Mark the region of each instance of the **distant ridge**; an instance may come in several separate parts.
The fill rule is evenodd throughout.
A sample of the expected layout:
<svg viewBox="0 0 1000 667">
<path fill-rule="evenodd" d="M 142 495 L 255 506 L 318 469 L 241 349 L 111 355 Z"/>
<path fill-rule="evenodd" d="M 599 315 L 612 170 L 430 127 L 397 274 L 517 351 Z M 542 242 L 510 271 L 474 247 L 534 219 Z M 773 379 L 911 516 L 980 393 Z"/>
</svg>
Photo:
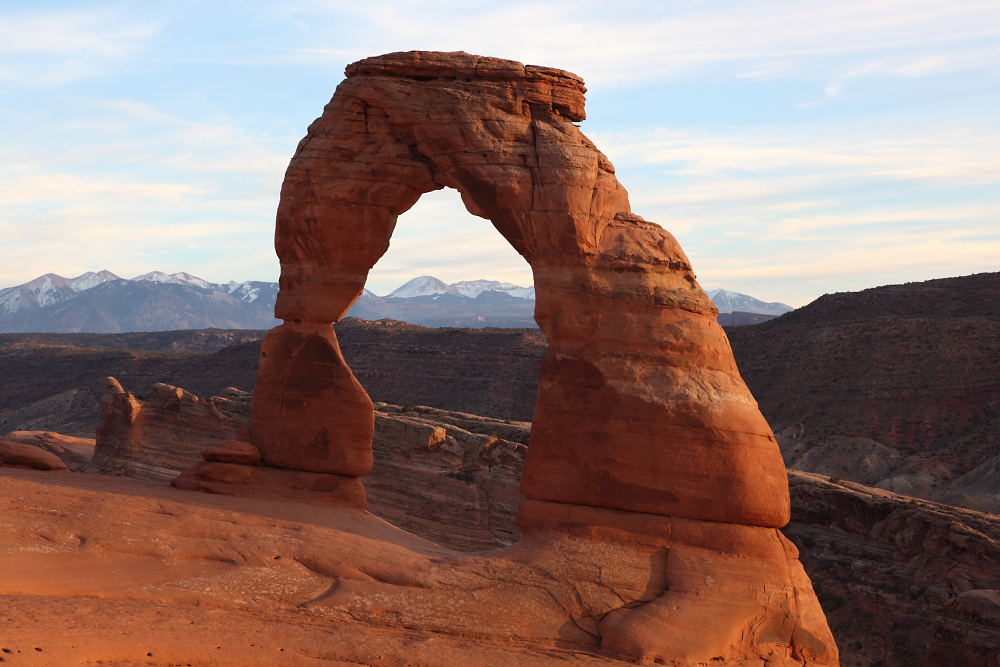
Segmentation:
<svg viewBox="0 0 1000 667">
<path fill-rule="evenodd" d="M 50 273 L 15 287 L 0 289 L 0 333 L 108 333 L 206 328 L 267 329 L 280 323 L 272 316 L 279 283 L 258 281 L 214 283 L 185 272 L 167 273 L 155 270 L 126 280 L 107 270 L 66 278 Z M 463 327 L 536 328 L 534 319 L 535 291 L 533 286 L 520 286 L 507 282 L 483 279 L 448 283 L 427 275 L 412 279 L 383 297 L 365 289 L 347 315 L 369 320 L 392 319 L 430 327 Z M 714 290 L 708 293 L 725 317 L 719 317 L 724 324 L 746 324 L 782 314 L 792 309 L 782 304 L 764 302 L 747 295 L 725 290 Z"/>
<path fill-rule="evenodd" d="M 522 287 L 505 282 L 486 280 L 462 281 L 448 285 L 433 276 L 421 276 L 409 281 L 389 294 L 386 298 L 411 298 L 419 296 L 428 296 L 450 294 L 474 299 L 484 292 L 490 291 L 508 294 L 513 297 L 531 300 L 535 298 L 534 286 Z"/>
<path fill-rule="evenodd" d="M 714 289 L 706 293 L 722 314 L 736 311 L 744 313 L 753 313 L 779 316 L 795 309 L 782 303 L 776 302 L 764 302 L 748 295 L 721 289 Z"/>
</svg>

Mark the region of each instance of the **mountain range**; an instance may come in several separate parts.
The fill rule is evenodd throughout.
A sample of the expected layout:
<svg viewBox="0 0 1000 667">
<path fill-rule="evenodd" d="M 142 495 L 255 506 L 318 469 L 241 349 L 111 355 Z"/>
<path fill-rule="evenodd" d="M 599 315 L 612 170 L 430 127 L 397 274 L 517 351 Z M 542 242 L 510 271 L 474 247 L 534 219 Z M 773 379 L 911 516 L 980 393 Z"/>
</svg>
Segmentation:
<svg viewBox="0 0 1000 667">
<path fill-rule="evenodd" d="M 0 332 L 103 333 L 213 328 L 268 329 L 280 322 L 272 317 L 279 283 L 258 281 L 214 283 L 183 272 L 168 274 L 157 270 L 127 280 L 105 270 L 66 279 L 50 272 L 25 284 L 0 290 Z M 347 315 L 369 320 L 393 319 L 431 327 L 468 327 L 535 328 L 534 316 L 534 286 L 524 287 L 501 281 L 477 280 L 448 284 L 431 276 L 423 276 L 410 280 L 384 297 L 365 289 Z M 793 310 L 784 304 L 763 302 L 750 296 L 726 290 L 714 290 L 708 293 L 722 313 L 733 313 L 723 324 L 741 324 L 760 321 Z"/>
</svg>

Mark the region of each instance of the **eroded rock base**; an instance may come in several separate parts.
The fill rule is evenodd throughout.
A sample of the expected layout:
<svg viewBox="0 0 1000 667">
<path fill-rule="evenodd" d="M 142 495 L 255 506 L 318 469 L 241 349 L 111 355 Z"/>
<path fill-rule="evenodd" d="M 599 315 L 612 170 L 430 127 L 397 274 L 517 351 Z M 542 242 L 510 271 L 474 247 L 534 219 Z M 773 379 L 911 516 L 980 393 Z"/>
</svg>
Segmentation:
<svg viewBox="0 0 1000 667">
<path fill-rule="evenodd" d="M 515 640 L 600 651 L 608 656 L 680 666 L 711 665 L 837 665 L 838 651 L 810 584 L 799 563 L 797 549 L 776 530 L 529 500 L 522 504 L 518 522 L 525 538 L 508 549 L 400 564 L 387 576 L 371 577 L 360 562 L 356 573 L 338 578 L 326 593 L 305 606 L 326 613 L 332 618 L 492 640 Z"/>
<path fill-rule="evenodd" d="M 306 503 L 339 506 L 362 510 L 368 506 L 365 491 L 359 478 L 347 476 L 278 469 L 261 466 L 247 465 L 206 460 L 189 468 L 170 482 L 179 489 L 201 491 L 236 496 L 293 500 Z"/>
</svg>

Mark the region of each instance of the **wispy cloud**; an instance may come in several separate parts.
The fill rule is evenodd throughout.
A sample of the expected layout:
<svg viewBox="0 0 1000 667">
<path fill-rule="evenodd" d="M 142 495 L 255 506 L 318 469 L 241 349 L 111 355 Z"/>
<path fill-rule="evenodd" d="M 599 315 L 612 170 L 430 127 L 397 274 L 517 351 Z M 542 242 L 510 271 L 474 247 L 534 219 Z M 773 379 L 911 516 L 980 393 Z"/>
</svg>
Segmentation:
<svg viewBox="0 0 1000 667">
<path fill-rule="evenodd" d="M 89 53 L 105 55 L 121 55 L 126 53 L 138 43 L 156 34 L 160 27 L 157 22 L 145 21 L 130 21 L 112 11 L 85 12 L 63 11 L 17 12 L 0 12 L 0 53 L 15 54 L 50 54 Z"/>
<path fill-rule="evenodd" d="M 43 10 L 0 11 L 0 195 L 7 206 L 0 214 L 0 285 L 18 283 L 58 267 L 108 268 L 129 276 L 153 269 L 186 270 L 211 279 L 274 278 L 278 268 L 270 244 L 281 177 L 297 142 L 337 85 L 345 63 L 373 54 L 410 49 L 463 50 L 570 69 L 587 78 L 592 118 L 583 127 L 616 165 L 636 211 L 676 232 L 707 286 L 727 287 L 799 305 L 821 292 L 998 267 L 1000 131 L 993 109 L 1000 101 L 1000 4 L 976 0 L 845 0 L 833 3 L 685 1 L 605 3 L 595 0 L 494 3 L 476 0 L 357 2 L 342 0 L 250 1 L 239 6 L 157 1 L 130 5 L 89 3 L 87 11 L 58 0 Z M 416 274 L 431 273 L 449 281 L 482 277 L 527 284 L 530 270 L 487 222 L 467 215 L 454 192 L 428 194 L 400 220 L 389 251 L 372 273 L 371 288 L 385 293 Z"/>
<path fill-rule="evenodd" d="M 500 5 L 440 3 L 434 7 L 402 1 L 370 5 L 335 2 L 286 3 L 280 10 L 284 16 L 311 16 L 310 37 L 321 39 L 329 33 L 315 17 L 317 12 L 349 17 L 363 28 L 355 33 L 371 51 L 420 49 L 465 50 L 548 63 L 578 72 L 591 82 L 607 85 L 691 71 L 707 64 L 747 61 L 765 63 L 735 74 L 748 78 L 765 78 L 792 71 L 797 63 L 818 59 L 828 68 L 831 57 L 932 49 L 935 53 L 917 58 L 945 58 L 968 67 L 999 65 L 1000 55 L 982 46 L 998 36 L 1000 9 L 995 3 L 968 1 L 942 4 L 928 0 L 845 1 L 834 3 L 808 3 L 772 0 L 738 5 L 709 2 L 616 3 L 614 7 L 594 2 L 511 3 Z M 341 39 L 340 48 L 354 53 Z"/>
</svg>

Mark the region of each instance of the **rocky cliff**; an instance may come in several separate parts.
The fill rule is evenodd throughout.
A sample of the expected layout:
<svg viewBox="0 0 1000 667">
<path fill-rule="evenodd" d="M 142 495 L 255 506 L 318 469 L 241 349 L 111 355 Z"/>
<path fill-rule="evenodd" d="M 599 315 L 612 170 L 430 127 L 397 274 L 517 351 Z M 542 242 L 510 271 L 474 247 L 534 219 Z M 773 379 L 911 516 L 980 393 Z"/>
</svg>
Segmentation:
<svg viewBox="0 0 1000 667">
<path fill-rule="evenodd" d="M 801 309 L 756 326 L 731 328 L 727 331 L 742 374 L 781 443 L 787 466 L 863 482 L 906 494 L 994 512 L 1000 511 L 1000 479 L 996 475 L 1000 435 L 1000 273 L 988 273 L 824 296 Z"/>
</svg>

